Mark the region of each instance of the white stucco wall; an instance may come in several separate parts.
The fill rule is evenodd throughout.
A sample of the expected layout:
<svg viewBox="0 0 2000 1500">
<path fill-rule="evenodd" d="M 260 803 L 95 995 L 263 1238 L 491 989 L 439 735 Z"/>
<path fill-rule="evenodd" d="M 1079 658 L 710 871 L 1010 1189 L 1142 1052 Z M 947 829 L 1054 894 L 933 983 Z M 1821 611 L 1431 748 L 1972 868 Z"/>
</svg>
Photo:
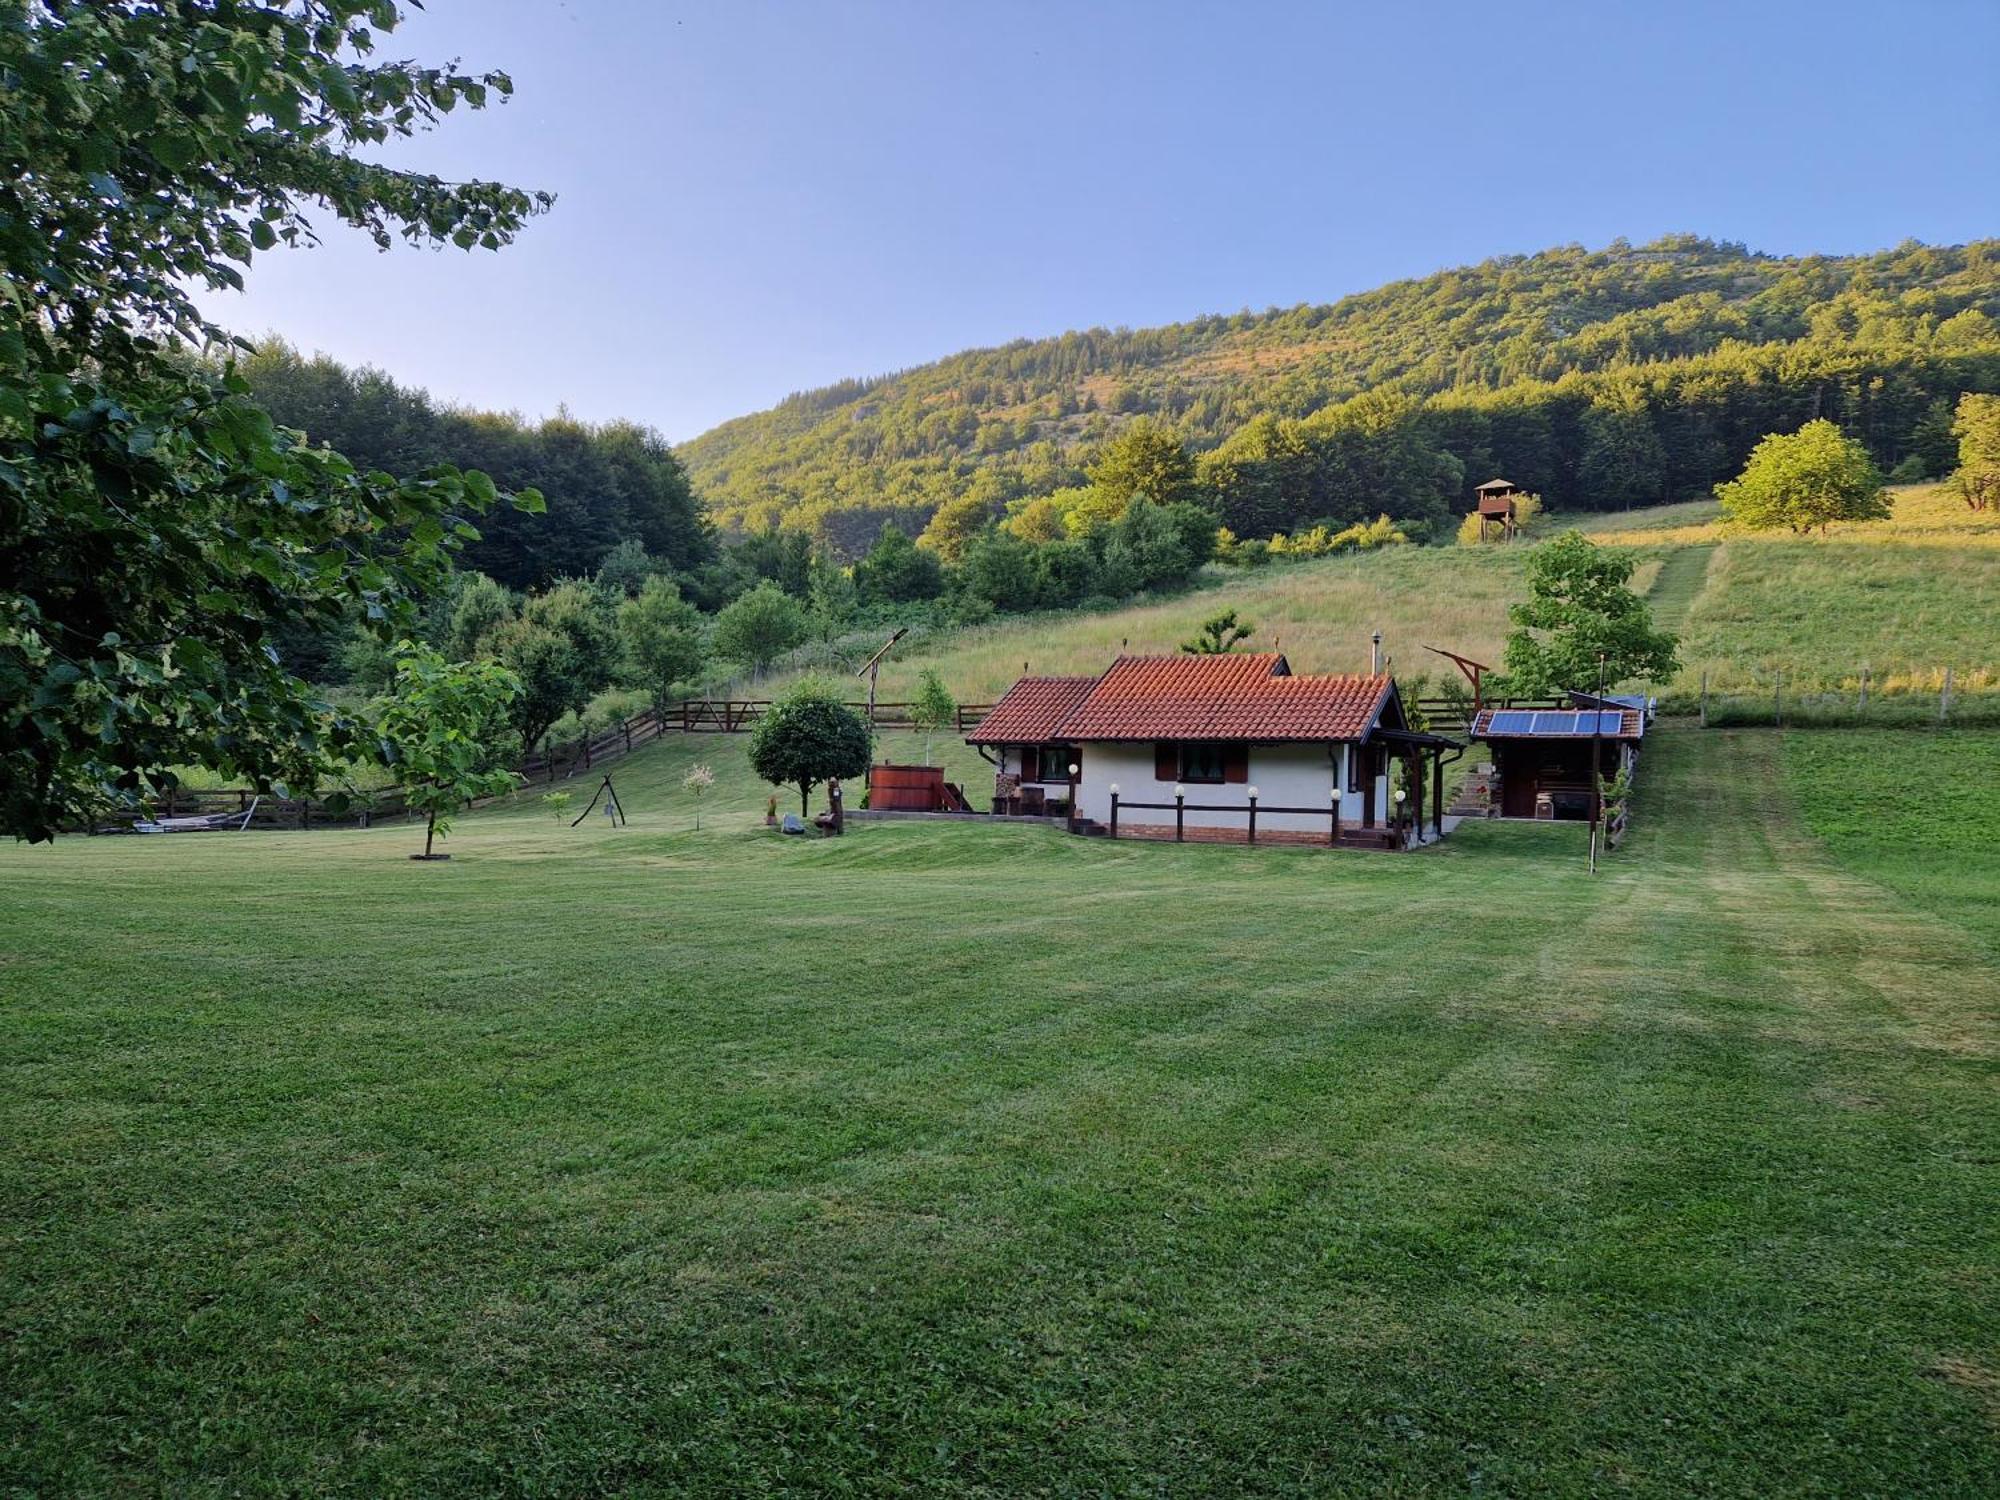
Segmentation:
<svg viewBox="0 0 2000 1500">
<path fill-rule="evenodd" d="M 1259 789 L 1259 829 L 1319 832 L 1327 827 L 1326 814 L 1284 815 L 1267 812 L 1270 807 L 1328 808 L 1336 771 L 1325 744 L 1251 744 L 1248 751 L 1249 771 L 1247 783 L 1188 783 L 1186 801 L 1244 811 L 1186 814 L 1186 825 L 1246 829 L 1249 786 Z M 1156 780 L 1153 743 L 1092 742 L 1082 746 L 1079 804 L 1083 817 L 1109 824 L 1111 786 L 1120 787 L 1121 804 L 1144 802 L 1173 803 L 1173 782 Z M 1172 824 L 1174 812 L 1121 808 L 1121 823 Z M 1359 825 L 1362 811 L 1362 793 L 1342 791 L 1342 826 Z M 1377 822 L 1382 821 L 1388 790 L 1387 774 L 1376 778 Z M 1345 756 L 1350 747 L 1334 747 L 1341 760 L 1338 784 L 1345 788 Z"/>
</svg>

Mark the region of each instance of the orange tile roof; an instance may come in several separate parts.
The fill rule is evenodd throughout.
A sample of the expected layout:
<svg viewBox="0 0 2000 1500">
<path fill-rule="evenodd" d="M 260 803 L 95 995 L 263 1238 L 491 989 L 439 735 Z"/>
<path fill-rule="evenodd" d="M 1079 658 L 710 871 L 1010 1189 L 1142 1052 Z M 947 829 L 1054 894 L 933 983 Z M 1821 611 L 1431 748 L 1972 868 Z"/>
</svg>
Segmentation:
<svg viewBox="0 0 2000 1500">
<path fill-rule="evenodd" d="M 1096 676 L 1029 676 L 1019 679 L 989 711 L 966 740 L 972 744 L 1039 744 L 1058 739 L 1061 724 L 1100 680 Z"/>
<path fill-rule="evenodd" d="M 979 726 L 972 742 L 1200 740 L 1298 741 L 1359 740 L 1375 723 L 1394 686 L 1387 675 L 1293 675 L 1281 654 L 1230 654 L 1210 656 L 1121 657 L 1098 679 L 1023 679 Z M 1042 711 L 1060 691 L 1071 692 L 1080 680 L 1084 686 L 1072 708 L 1057 719 Z M 1021 711 L 1012 707 L 1021 694 Z"/>
</svg>

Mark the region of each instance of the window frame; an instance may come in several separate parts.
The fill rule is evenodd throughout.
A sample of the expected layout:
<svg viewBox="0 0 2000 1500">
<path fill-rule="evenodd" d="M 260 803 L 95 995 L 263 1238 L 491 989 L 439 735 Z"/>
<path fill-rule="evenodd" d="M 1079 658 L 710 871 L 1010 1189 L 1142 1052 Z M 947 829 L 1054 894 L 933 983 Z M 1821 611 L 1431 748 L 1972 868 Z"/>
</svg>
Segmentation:
<svg viewBox="0 0 2000 1500">
<path fill-rule="evenodd" d="M 1176 763 L 1178 783 L 1202 785 L 1221 785 L 1227 782 L 1227 745 L 1223 742 L 1199 742 L 1189 741 L 1179 743 Z M 1199 774 L 1190 768 L 1190 753 L 1202 753 L 1211 758 L 1214 768 L 1214 775 Z"/>
</svg>

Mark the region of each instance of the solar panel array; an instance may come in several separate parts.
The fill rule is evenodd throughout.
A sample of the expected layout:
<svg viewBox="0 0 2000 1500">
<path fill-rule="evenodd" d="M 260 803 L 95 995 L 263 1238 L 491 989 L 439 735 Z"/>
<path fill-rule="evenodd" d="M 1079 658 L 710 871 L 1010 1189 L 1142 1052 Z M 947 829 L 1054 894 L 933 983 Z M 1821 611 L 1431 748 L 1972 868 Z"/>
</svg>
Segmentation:
<svg viewBox="0 0 2000 1500">
<path fill-rule="evenodd" d="M 1623 724 L 1623 715 L 1615 711 L 1539 711 L 1501 710 L 1491 715 L 1487 728 L 1489 734 L 1504 736 L 1563 735 L 1620 734 Z"/>
</svg>

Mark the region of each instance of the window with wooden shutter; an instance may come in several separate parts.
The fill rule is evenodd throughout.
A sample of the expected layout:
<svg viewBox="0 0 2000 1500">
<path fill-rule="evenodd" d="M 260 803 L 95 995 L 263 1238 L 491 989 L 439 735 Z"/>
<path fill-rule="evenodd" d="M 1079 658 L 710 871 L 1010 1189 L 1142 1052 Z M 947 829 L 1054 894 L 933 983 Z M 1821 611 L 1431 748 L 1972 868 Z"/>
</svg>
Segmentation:
<svg viewBox="0 0 2000 1500">
<path fill-rule="evenodd" d="M 1174 742 L 1162 741 L 1155 744 L 1155 780 L 1165 783 L 1177 781 L 1179 774 L 1179 748 Z"/>
<path fill-rule="evenodd" d="M 1231 784 L 1246 784 L 1249 778 L 1249 746 L 1244 743 L 1230 743 L 1222 746 L 1222 760 L 1223 782 Z"/>
</svg>

